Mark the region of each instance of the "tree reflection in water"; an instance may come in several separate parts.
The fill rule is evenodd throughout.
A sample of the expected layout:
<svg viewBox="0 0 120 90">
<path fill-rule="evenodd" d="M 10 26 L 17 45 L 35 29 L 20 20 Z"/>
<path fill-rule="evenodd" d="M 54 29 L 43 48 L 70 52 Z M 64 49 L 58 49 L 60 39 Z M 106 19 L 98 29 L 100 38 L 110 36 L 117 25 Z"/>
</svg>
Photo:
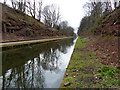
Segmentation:
<svg viewBox="0 0 120 90">
<path fill-rule="evenodd" d="M 5 88 L 44 88 L 46 86 L 45 79 L 45 72 L 47 71 L 54 72 L 56 73 L 60 71 L 61 59 L 61 54 L 65 54 L 69 52 L 67 51 L 74 43 L 73 44 L 73 39 L 69 39 L 71 40 L 62 40 L 58 41 L 50 42 L 43 44 L 34 45 L 30 46 L 32 48 L 26 47 L 17 49 L 7 50 L 9 51 L 4 51 L 2 56 L 3 56 L 3 76 L 2 88 L 4 89 Z"/>
</svg>

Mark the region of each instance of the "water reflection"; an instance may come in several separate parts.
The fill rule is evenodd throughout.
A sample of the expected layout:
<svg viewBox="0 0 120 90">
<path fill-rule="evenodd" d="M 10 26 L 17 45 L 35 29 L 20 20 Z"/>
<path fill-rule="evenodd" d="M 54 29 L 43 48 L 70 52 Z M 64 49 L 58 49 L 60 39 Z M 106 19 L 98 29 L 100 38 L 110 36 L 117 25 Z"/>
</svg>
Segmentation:
<svg viewBox="0 0 120 90">
<path fill-rule="evenodd" d="M 59 87 L 60 83 L 62 79 L 66 68 L 73 50 L 74 46 L 74 40 L 72 39 L 68 39 L 70 40 L 63 40 L 51 42 L 46 43 L 42 44 L 35 45 L 22 48 L 9 50 L 7 51 L 3 51 L 3 63 L 2 61 L 3 71 L 2 75 L 3 79 L 2 82 L 2 86 L 3 90 L 5 88 L 55 88 Z"/>
</svg>

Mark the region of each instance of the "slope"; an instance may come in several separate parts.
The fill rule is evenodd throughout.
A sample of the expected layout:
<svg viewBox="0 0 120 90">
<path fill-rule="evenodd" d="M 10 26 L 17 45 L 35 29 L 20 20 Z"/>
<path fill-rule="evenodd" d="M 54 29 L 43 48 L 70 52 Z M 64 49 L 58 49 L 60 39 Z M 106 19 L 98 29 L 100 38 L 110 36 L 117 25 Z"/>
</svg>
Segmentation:
<svg viewBox="0 0 120 90">
<path fill-rule="evenodd" d="M 62 37 L 63 35 L 63 33 L 62 33 L 57 30 L 53 28 L 51 28 L 45 25 L 41 22 L 27 15 L 20 12 L 9 7 L 5 5 L 1 4 L 2 6 L 2 40 L 0 40 L 0 42 L 18 41 L 25 40 L 33 40 L 47 38 Z"/>
</svg>

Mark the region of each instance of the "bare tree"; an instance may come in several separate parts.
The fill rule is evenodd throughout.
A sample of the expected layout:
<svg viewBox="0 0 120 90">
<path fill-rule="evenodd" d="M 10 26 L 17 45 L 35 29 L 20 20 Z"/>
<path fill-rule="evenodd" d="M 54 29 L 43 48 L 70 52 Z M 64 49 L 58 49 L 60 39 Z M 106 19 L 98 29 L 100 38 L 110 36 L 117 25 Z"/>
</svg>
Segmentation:
<svg viewBox="0 0 120 90">
<path fill-rule="evenodd" d="M 17 9 L 17 1 L 15 0 L 11 0 L 12 6 L 12 8 Z"/>
<path fill-rule="evenodd" d="M 36 5 L 35 0 L 34 0 L 33 11 L 33 16 L 35 19 L 36 11 Z"/>
<path fill-rule="evenodd" d="M 35 18 L 36 13 L 35 9 L 36 11 L 35 4 L 35 0 L 34 0 L 34 4 L 32 5 L 33 4 L 29 1 L 27 2 L 28 6 L 27 4 L 28 11 L 33 18 Z M 33 6 L 33 7 L 32 8 L 32 6 Z"/>
<path fill-rule="evenodd" d="M 114 8 L 117 9 L 115 8 L 120 7 L 120 1 L 118 1 L 114 0 Z"/>
<path fill-rule="evenodd" d="M 120 0 L 119 2 L 119 8 L 120 6 Z"/>
<path fill-rule="evenodd" d="M 18 10 L 22 12 L 23 8 L 23 0 L 19 0 L 18 3 Z"/>
<path fill-rule="evenodd" d="M 13 8 L 18 10 L 24 13 L 25 13 L 26 7 L 26 0 L 11 0 L 12 6 Z"/>
<path fill-rule="evenodd" d="M 54 25 L 60 24 L 59 23 L 59 22 L 61 18 L 60 12 L 60 8 L 58 6 L 58 8 L 55 15 L 54 22 L 55 20 Z M 53 27 L 54 27 L 54 26 L 53 25 Z"/>
<path fill-rule="evenodd" d="M 23 11 L 23 13 L 26 13 L 26 0 L 24 0 Z"/>
<path fill-rule="evenodd" d="M 42 8 L 43 3 L 42 0 L 39 2 L 38 15 L 38 20 L 41 21 Z"/>
<path fill-rule="evenodd" d="M 106 0 L 108 1 L 104 2 L 105 6 L 104 9 L 105 7 L 105 12 L 108 13 L 112 11 L 112 5 L 110 0 Z"/>
<path fill-rule="evenodd" d="M 87 2 L 83 7 L 85 11 L 86 16 L 90 16 L 91 15 L 92 7 L 91 3 Z"/>
<path fill-rule="evenodd" d="M 19 0 L 18 5 L 18 10 L 24 13 L 25 13 L 26 9 L 26 0 Z"/>
<path fill-rule="evenodd" d="M 116 0 L 114 0 L 114 8 L 116 9 L 117 8 L 117 4 Z"/>
<path fill-rule="evenodd" d="M 57 10 L 56 7 L 53 5 L 48 5 L 44 7 L 42 14 L 43 14 L 44 22 L 45 24 L 51 27 L 55 27 L 53 26 L 58 23 L 60 19 L 60 14 L 59 7 Z"/>
</svg>

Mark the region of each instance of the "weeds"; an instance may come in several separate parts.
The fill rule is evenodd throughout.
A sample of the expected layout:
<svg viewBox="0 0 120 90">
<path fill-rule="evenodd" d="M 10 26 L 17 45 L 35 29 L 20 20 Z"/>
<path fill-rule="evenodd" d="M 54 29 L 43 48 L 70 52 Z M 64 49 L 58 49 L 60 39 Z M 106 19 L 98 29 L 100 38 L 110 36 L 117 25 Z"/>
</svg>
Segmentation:
<svg viewBox="0 0 120 90">
<path fill-rule="evenodd" d="M 119 73 L 118 75 L 119 71 L 116 67 L 107 66 L 105 66 L 95 71 L 95 73 L 100 82 L 98 82 L 100 83 L 95 86 L 98 87 L 98 86 L 101 87 L 109 87 L 116 86 L 120 86 L 120 79 L 118 77 Z"/>
</svg>

